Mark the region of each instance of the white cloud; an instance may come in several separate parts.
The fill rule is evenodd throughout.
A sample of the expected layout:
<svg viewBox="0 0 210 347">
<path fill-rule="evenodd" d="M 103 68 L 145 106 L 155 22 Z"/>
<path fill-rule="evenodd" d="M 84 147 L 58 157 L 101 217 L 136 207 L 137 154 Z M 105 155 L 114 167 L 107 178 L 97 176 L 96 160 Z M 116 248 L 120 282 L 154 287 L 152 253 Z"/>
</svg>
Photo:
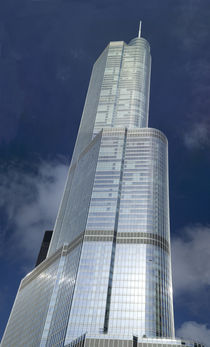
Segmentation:
<svg viewBox="0 0 210 347">
<path fill-rule="evenodd" d="M 201 0 L 185 0 L 178 3 L 176 7 L 176 11 L 175 24 L 172 29 L 172 35 L 174 35 L 177 47 L 179 47 L 184 54 L 185 59 L 185 63 L 181 64 L 179 68 L 183 70 L 183 75 L 185 78 L 189 87 L 186 91 L 186 97 L 189 97 L 189 104 L 188 109 L 183 117 L 187 123 L 182 134 L 184 144 L 188 150 L 203 148 L 210 145 L 209 139 L 210 135 L 209 109 L 210 105 L 209 98 L 209 79 L 210 65 L 209 60 L 206 55 L 206 49 L 209 39 L 210 21 L 209 23 L 210 7 L 206 6 L 206 2 Z"/>
<path fill-rule="evenodd" d="M 195 322 L 191 321 L 181 324 L 183 325 L 177 330 L 176 335 L 183 338 L 190 339 L 201 342 L 205 343 L 207 347 L 210 347 L 210 329 L 204 324 L 199 324 Z"/>
<path fill-rule="evenodd" d="M 71 50 L 71 56 L 75 59 L 81 60 L 86 58 L 86 54 L 85 50 L 80 47 L 81 48 L 76 48 L 76 47 L 72 49 Z"/>
<path fill-rule="evenodd" d="M 208 20 L 209 9 L 205 5 L 205 3 L 201 0 L 186 0 L 178 3 L 176 8 L 177 10 L 177 22 L 173 28 L 173 32 L 181 47 L 186 51 L 190 52 L 193 50 L 197 50 L 198 46 L 204 43 L 208 36 L 209 23 Z"/>
<path fill-rule="evenodd" d="M 190 149 L 202 148 L 209 144 L 210 133 L 208 128 L 209 128 L 207 124 L 203 123 L 195 123 L 192 128 L 188 132 L 184 134 L 184 143 L 187 148 Z"/>
<path fill-rule="evenodd" d="M 16 254 L 31 261 L 38 255 L 39 247 L 45 230 L 52 229 L 55 221 L 56 215 L 67 175 L 68 167 L 61 160 L 53 162 L 41 162 L 35 173 L 28 173 L 12 165 L 7 171 L 7 175 L 0 175 L 0 197 L 1 195 L 0 207 L 3 208 L 7 218 L 7 232 L 5 232 L 7 241 L 7 247 L 10 246 L 10 252 Z M 0 251 L 4 254 L 5 243 Z M 8 237 L 8 232 L 11 235 Z"/>
<path fill-rule="evenodd" d="M 175 295 L 186 292 L 192 292 L 205 286 L 210 286 L 210 269 L 209 265 L 210 257 L 210 226 L 195 225 L 191 227 L 187 227 L 183 230 L 182 237 L 178 237 L 172 240 L 172 258 L 173 280 L 173 286 Z"/>
</svg>

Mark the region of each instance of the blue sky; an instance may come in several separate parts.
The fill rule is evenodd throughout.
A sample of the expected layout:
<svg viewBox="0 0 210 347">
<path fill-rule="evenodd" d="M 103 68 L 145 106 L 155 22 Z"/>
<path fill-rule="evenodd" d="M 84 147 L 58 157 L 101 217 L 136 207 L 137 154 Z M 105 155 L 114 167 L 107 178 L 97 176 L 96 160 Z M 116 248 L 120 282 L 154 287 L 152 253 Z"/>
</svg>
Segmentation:
<svg viewBox="0 0 210 347">
<path fill-rule="evenodd" d="M 210 315 L 208 307 L 210 300 L 210 179 L 210 45 L 210 0 L 103 0 L 99 1 L 47 0 L 1 0 L 0 5 L 0 121 L 0 242 L 1 272 L 0 295 L 0 334 L 3 333 L 15 296 L 21 278 L 33 268 L 37 256 L 44 231 L 53 227 L 79 124 L 89 81 L 92 65 L 109 41 L 120 40 L 127 42 L 137 35 L 139 19 L 143 20 L 142 35 L 150 42 L 152 55 L 152 67 L 150 117 L 150 126 L 163 130 L 169 141 L 170 190 L 171 233 L 173 256 L 174 304 L 177 335 L 200 339 L 210 347 Z"/>
</svg>

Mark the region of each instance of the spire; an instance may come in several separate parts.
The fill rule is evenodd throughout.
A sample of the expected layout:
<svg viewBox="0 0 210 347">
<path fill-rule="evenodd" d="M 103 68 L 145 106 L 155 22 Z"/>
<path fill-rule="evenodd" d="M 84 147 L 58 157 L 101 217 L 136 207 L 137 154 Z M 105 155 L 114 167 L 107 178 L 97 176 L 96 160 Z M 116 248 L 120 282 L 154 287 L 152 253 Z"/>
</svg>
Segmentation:
<svg viewBox="0 0 210 347">
<path fill-rule="evenodd" d="M 141 20 L 139 24 L 139 29 L 138 36 L 140 39 L 141 35 L 141 30 L 142 22 Z"/>
</svg>

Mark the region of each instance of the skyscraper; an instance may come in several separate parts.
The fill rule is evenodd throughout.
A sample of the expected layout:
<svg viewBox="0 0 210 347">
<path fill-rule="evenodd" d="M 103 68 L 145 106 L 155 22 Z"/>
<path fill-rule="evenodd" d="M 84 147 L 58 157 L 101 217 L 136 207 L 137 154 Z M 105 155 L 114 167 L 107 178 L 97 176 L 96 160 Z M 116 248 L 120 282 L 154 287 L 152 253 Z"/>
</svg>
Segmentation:
<svg viewBox="0 0 210 347">
<path fill-rule="evenodd" d="M 47 258 L 22 280 L 2 342 L 2 347 L 9 346 L 131 346 L 202 346 L 192 342 L 175 339 L 174 328 L 171 267 L 168 180 L 168 154 L 167 139 L 161 131 L 148 127 L 151 60 L 149 43 L 141 36 L 141 24 L 138 36 L 127 44 L 123 41 L 111 42 L 96 61 L 93 68 L 81 122 L 63 196 L 54 229 Z"/>
</svg>

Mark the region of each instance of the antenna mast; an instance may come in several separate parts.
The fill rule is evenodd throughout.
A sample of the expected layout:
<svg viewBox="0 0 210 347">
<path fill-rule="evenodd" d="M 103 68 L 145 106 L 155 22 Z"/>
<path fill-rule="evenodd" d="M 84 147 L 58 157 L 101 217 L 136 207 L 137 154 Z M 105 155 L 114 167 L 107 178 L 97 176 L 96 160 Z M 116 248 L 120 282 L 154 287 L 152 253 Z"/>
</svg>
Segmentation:
<svg viewBox="0 0 210 347">
<path fill-rule="evenodd" d="M 142 22 L 141 20 L 139 24 L 139 29 L 138 36 L 140 39 L 141 35 L 141 30 Z"/>
</svg>

